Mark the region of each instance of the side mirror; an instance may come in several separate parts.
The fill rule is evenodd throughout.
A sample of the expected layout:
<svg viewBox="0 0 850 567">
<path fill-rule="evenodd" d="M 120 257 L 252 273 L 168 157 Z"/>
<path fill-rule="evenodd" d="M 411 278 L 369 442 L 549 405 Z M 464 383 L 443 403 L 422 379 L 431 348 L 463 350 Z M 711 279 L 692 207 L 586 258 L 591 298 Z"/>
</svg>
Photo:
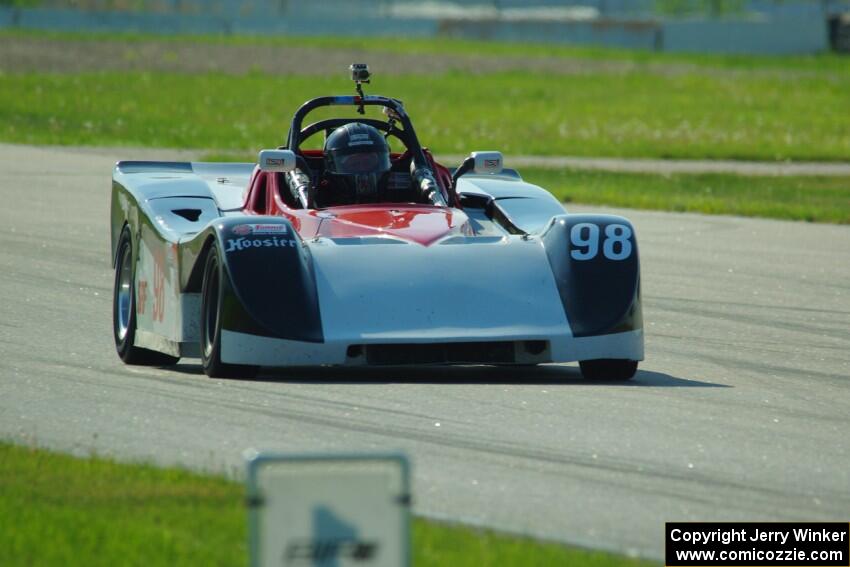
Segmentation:
<svg viewBox="0 0 850 567">
<path fill-rule="evenodd" d="M 294 152 L 290 150 L 272 149 L 264 149 L 259 152 L 258 157 L 258 163 L 261 170 L 268 172 L 288 172 L 293 171 L 296 167 L 296 156 Z"/>
<path fill-rule="evenodd" d="M 497 174 L 502 172 L 502 156 L 501 152 L 495 151 L 480 151 L 476 152 L 472 152 L 469 157 L 465 159 L 461 166 L 457 168 L 452 176 L 453 187 L 456 188 L 458 178 L 470 171 L 480 175 L 491 174 Z"/>
<path fill-rule="evenodd" d="M 480 151 L 478 152 L 472 152 L 470 157 L 474 159 L 474 172 L 477 174 L 496 174 L 501 173 L 503 160 L 501 152 L 495 151 Z"/>
</svg>

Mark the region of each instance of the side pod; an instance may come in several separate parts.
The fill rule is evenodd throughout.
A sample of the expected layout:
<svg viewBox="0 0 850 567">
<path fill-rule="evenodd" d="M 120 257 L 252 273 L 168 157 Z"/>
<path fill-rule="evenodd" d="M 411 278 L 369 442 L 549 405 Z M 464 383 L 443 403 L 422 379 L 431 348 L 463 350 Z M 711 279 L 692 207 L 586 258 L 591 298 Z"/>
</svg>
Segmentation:
<svg viewBox="0 0 850 567">
<path fill-rule="evenodd" d="M 221 324 L 224 329 L 263 336 L 310 342 L 323 342 L 323 334 L 311 257 L 308 248 L 288 221 L 279 217 L 243 216 L 221 218 L 182 246 L 185 270 L 180 276 L 184 289 L 192 288 L 200 290 L 204 262 L 210 245 L 216 246 L 225 271 Z"/>
<path fill-rule="evenodd" d="M 633 227 L 626 218 L 610 215 L 568 214 L 553 217 L 541 236 L 556 281 L 563 306 L 574 336 L 581 337 L 609 334 L 642 329 L 639 255 Z"/>
</svg>

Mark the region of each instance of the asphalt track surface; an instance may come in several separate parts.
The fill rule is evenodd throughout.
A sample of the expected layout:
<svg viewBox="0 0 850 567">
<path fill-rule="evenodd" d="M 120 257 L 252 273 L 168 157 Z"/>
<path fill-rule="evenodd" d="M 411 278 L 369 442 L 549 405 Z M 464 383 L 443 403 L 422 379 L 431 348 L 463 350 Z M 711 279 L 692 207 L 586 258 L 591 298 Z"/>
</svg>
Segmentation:
<svg viewBox="0 0 850 567">
<path fill-rule="evenodd" d="M 116 156 L 2 145 L 0 163 L 0 437 L 82 454 L 93 450 L 127 460 L 144 459 L 239 475 L 246 447 L 290 452 L 403 450 L 413 459 L 415 512 L 428 516 L 452 519 L 586 545 L 661 558 L 664 520 L 848 520 L 850 509 L 850 227 L 680 214 L 627 212 L 637 227 L 643 262 L 647 360 L 630 383 L 594 383 L 583 380 L 574 365 L 524 370 L 479 367 L 456 369 L 302 370 L 245 381 L 207 379 L 193 359 L 170 369 L 125 367 L 114 353 L 110 328 L 112 274 L 108 257 L 109 175 Z"/>
</svg>

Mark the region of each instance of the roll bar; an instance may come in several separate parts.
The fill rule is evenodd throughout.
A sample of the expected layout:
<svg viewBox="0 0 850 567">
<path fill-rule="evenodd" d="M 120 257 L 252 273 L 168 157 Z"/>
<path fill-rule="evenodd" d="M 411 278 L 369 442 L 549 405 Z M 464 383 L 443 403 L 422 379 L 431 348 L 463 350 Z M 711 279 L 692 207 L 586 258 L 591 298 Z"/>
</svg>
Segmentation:
<svg viewBox="0 0 850 567">
<path fill-rule="evenodd" d="M 279 149 L 288 149 L 300 156 L 300 149 L 302 125 L 306 115 L 317 108 L 325 106 L 356 106 L 360 110 L 364 106 L 381 106 L 392 110 L 392 119 L 401 122 L 405 138 L 403 141 L 411 155 L 413 179 L 424 195 L 436 205 L 447 206 L 442 194 L 435 179 L 434 174 L 419 142 L 411 121 L 404 108 L 403 103 L 399 100 L 387 97 L 370 95 L 365 96 L 353 95 L 320 97 L 307 101 L 296 111 L 293 117 L 285 146 Z M 356 122 L 357 118 L 352 118 L 351 122 Z"/>
<path fill-rule="evenodd" d="M 419 142 L 412 124 L 400 100 L 381 96 L 368 95 L 363 97 L 350 95 L 344 96 L 329 96 L 315 98 L 303 104 L 295 113 L 292 120 L 286 143 L 281 149 L 289 149 L 298 153 L 301 141 L 300 134 L 304 118 L 312 111 L 323 106 L 381 106 L 391 109 L 403 128 L 405 135 L 405 143 L 411 154 L 413 163 L 417 169 L 430 167 Z M 357 118 L 352 118 L 352 122 L 356 122 Z"/>
</svg>

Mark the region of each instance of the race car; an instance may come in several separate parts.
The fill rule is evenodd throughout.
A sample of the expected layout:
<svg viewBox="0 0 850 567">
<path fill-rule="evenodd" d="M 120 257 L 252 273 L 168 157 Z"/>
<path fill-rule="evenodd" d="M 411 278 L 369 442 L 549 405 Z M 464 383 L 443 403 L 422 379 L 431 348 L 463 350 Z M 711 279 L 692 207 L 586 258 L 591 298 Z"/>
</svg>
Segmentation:
<svg viewBox="0 0 850 567">
<path fill-rule="evenodd" d="M 422 147 L 403 103 L 395 98 L 362 94 L 362 83 L 369 81 L 367 67 L 351 66 L 358 94 L 310 99 L 294 113 L 285 145 L 259 152 L 258 163 L 120 161 L 114 167 L 111 203 L 111 250 L 114 269 L 113 326 L 117 354 L 127 364 L 168 366 L 185 357 L 200 357 L 204 372 L 211 377 L 252 377 L 263 367 L 393 365 L 527 365 L 577 361 L 586 378 L 621 380 L 632 378 L 644 353 L 638 249 L 633 225 L 622 216 L 568 213 L 548 191 L 524 181 L 516 170 L 504 168 L 500 152 L 474 151 L 457 168 L 447 169 Z M 311 111 L 336 108 L 349 117 L 325 118 L 303 126 Z M 320 133 L 325 138 L 321 148 L 306 149 L 306 141 Z M 376 118 L 364 115 L 370 106 L 384 109 Z"/>
</svg>

